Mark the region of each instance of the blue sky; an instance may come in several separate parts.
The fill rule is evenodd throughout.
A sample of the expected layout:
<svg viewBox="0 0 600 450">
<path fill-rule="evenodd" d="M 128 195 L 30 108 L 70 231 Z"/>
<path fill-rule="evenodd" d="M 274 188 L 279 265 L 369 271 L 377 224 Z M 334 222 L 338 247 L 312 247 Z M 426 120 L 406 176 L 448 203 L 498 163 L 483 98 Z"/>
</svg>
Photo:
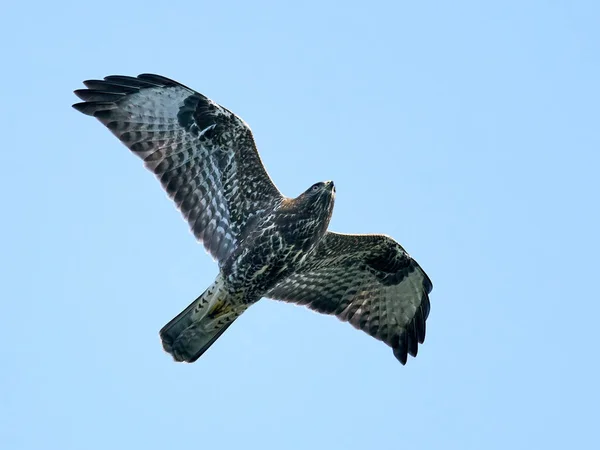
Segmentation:
<svg viewBox="0 0 600 450">
<path fill-rule="evenodd" d="M 3 9 L 0 31 L 5 68 L 0 75 L 2 93 L 3 217 L 0 222 L 3 313 L 0 320 L 4 367 L 0 372 L 0 441 L 6 449 L 209 448 L 288 449 L 324 448 L 501 449 L 594 447 L 598 417 L 598 227 L 600 5 L 594 1 L 314 2 L 149 2 L 14 2 Z M 316 181 L 334 179 L 338 196 L 331 229 L 344 232 L 380 232 L 392 235 L 419 261 L 434 282 L 427 338 L 418 355 L 402 368 L 386 346 L 338 321 L 292 305 L 263 300 L 243 315 L 195 365 L 175 364 L 161 349 L 157 331 L 212 282 L 218 270 L 149 173 L 106 129 L 70 108 L 82 80 L 113 74 L 135 75 L 146 71 L 166 75 L 200 91 L 243 117 L 252 126 L 264 164 L 282 192 L 294 197 Z"/>
</svg>

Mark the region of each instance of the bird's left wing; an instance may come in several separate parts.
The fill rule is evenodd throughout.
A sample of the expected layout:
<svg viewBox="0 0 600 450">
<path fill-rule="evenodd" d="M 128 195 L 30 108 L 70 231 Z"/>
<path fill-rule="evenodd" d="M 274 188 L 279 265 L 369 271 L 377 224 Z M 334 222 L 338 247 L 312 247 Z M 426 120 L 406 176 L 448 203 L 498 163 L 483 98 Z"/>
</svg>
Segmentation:
<svg viewBox="0 0 600 450">
<path fill-rule="evenodd" d="M 270 179 L 260 159 L 249 127 L 244 121 L 228 110 L 199 93 L 173 80 L 158 75 L 142 74 L 137 77 L 119 76 L 108 76 L 101 80 L 89 80 L 84 82 L 87 88 L 76 90 L 75 94 L 85 101 L 72 105 L 81 112 L 97 118 L 136 155 L 144 161 L 146 167 L 156 175 L 187 221 L 194 235 L 219 262 L 223 262 L 237 245 L 255 216 L 275 206 L 283 197 Z"/>
<path fill-rule="evenodd" d="M 318 312 L 333 315 L 389 345 L 397 359 L 404 365 L 408 355 L 417 356 L 418 344 L 425 340 L 426 322 L 430 308 L 428 295 L 432 289 L 431 281 L 415 260 L 410 257 L 398 243 L 389 237 L 381 235 L 350 235 L 328 232 L 315 251 L 297 272 L 282 281 L 269 292 L 266 297 L 305 305 Z"/>
</svg>

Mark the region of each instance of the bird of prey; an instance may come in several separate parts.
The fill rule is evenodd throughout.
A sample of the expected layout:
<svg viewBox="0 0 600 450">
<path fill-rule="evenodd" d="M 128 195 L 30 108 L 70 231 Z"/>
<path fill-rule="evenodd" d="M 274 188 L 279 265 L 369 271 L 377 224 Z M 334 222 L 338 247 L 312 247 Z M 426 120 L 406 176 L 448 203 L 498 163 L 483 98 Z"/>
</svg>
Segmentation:
<svg viewBox="0 0 600 450">
<path fill-rule="evenodd" d="M 248 307 L 265 297 L 307 306 L 315 311 L 336 316 L 390 346 L 395 357 L 404 365 L 408 354 L 416 357 L 419 343 L 423 343 L 430 306 L 428 295 L 432 289 L 431 281 L 415 260 L 393 239 L 384 235 L 357 235 L 336 233 L 327 230 L 334 204 L 335 189 L 333 181 L 317 182 L 294 199 L 282 195 L 270 178 L 262 164 L 249 126 L 232 112 L 199 93 L 175 81 L 159 75 L 142 74 L 136 77 L 112 75 L 100 80 L 83 81 L 86 88 L 74 91 L 83 102 L 72 105 L 76 110 L 96 118 L 129 148 L 159 180 L 186 220 L 195 236 L 218 262 L 219 270 L 217 278 L 199 297 L 160 330 L 163 347 L 176 361 L 195 362 Z"/>
</svg>

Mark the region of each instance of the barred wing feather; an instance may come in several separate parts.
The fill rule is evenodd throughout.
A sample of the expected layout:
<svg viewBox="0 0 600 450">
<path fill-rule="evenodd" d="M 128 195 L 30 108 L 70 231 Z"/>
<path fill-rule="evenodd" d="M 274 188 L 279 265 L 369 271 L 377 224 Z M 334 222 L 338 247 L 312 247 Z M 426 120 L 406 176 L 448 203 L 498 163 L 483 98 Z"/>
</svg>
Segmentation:
<svg viewBox="0 0 600 450">
<path fill-rule="evenodd" d="M 415 260 L 410 257 L 398 243 L 389 237 L 381 235 L 350 235 L 327 232 L 321 243 L 300 269 L 274 287 L 267 295 L 271 298 L 301 304 L 321 313 L 334 315 L 392 347 L 394 355 L 402 364 L 406 363 L 408 354 L 416 357 L 419 343 L 425 342 L 426 322 L 430 309 L 429 294 L 432 289 L 431 281 Z"/>
<path fill-rule="evenodd" d="M 142 74 L 137 77 L 108 76 L 101 80 L 84 81 L 86 88 L 74 91 L 83 101 L 72 106 L 79 111 L 97 118 L 135 154 L 143 160 L 147 168 L 154 173 L 185 218 L 197 239 L 202 242 L 210 254 L 220 262 L 224 261 L 236 247 L 247 226 L 256 215 L 274 207 L 282 196 L 269 177 L 259 157 L 250 128 L 246 123 L 228 110 L 199 93 L 177 82 L 158 75 Z"/>
</svg>

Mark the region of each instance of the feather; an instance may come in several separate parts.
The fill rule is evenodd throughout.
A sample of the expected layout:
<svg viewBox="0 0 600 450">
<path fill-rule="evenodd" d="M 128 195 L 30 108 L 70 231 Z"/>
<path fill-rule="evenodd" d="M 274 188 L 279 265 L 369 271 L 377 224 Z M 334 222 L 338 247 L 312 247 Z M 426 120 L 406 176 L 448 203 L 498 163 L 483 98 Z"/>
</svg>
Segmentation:
<svg viewBox="0 0 600 450">
<path fill-rule="evenodd" d="M 202 95 L 173 80 L 158 75 L 142 74 L 138 78 L 116 75 L 108 76 L 103 80 L 88 80 L 83 83 L 89 88 L 76 90 L 75 94 L 85 101 L 72 106 L 79 111 L 97 118 L 137 155 L 145 160 L 147 168 L 154 172 L 189 224 L 192 231 L 213 257 L 222 263 L 236 249 L 240 233 L 244 230 L 247 218 L 259 211 L 266 211 L 281 201 L 282 197 L 265 170 L 259 156 L 250 130 L 244 121 Z"/>
<path fill-rule="evenodd" d="M 270 298 L 301 304 L 322 313 L 332 314 L 391 346 L 394 354 L 402 364 L 406 363 L 407 355 L 416 356 L 418 352 L 418 344 L 424 342 L 426 329 L 425 324 L 430 306 L 428 295 L 432 289 L 432 283 L 416 261 L 409 256 L 399 244 L 389 237 L 381 235 L 355 235 L 327 232 L 316 250 L 300 269 L 279 283 L 266 294 Z"/>
</svg>

